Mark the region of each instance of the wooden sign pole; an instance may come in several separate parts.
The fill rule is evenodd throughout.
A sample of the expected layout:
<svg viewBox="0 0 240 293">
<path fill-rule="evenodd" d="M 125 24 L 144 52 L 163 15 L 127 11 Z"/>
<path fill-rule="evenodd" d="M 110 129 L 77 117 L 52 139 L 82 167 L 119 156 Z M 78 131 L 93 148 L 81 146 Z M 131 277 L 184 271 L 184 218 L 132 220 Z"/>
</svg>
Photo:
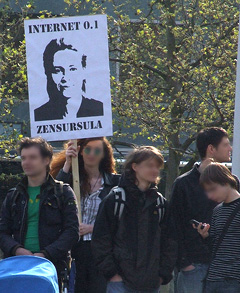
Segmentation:
<svg viewBox="0 0 240 293">
<path fill-rule="evenodd" d="M 72 160 L 72 167 L 73 185 L 73 189 L 76 196 L 77 200 L 79 215 L 79 219 L 80 223 L 82 223 L 81 206 L 81 197 L 80 190 L 79 173 L 79 166 L 78 157 L 73 157 Z M 77 139 L 73 139 L 75 140 L 72 140 L 74 146 L 77 150 Z"/>
</svg>

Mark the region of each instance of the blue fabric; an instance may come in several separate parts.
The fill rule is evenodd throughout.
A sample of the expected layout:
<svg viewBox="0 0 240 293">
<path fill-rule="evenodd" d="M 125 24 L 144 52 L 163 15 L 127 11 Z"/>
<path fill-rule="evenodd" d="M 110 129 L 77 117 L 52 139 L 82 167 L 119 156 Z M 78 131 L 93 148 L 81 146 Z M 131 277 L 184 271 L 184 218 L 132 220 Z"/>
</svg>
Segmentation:
<svg viewBox="0 0 240 293">
<path fill-rule="evenodd" d="M 129 288 L 128 289 L 122 281 L 120 282 L 108 282 L 107 286 L 107 290 L 106 293 L 158 293 L 160 292 L 159 289 L 154 290 L 150 291 L 139 291 L 133 290 Z"/>
<path fill-rule="evenodd" d="M 240 284 L 238 280 L 229 279 L 227 280 L 211 281 L 207 281 L 206 284 L 205 293 L 239 293 L 240 291 Z"/>
<path fill-rule="evenodd" d="M 68 293 L 74 293 L 75 291 L 75 285 L 76 271 L 76 267 L 74 259 L 71 264 L 71 267 L 69 279 L 69 284 Z"/>
<path fill-rule="evenodd" d="M 32 256 L 15 256 L 0 261 L 0 287 L 1 292 L 16 293 L 33 293 L 59 293 L 58 281 L 57 274 L 55 267 L 49 260 L 40 257 Z"/>
<path fill-rule="evenodd" d="M 182 270 L 178 273 L 177 280 L 177 293 L 201 293 L 203 292 L 204 284 L 204 280 L 206 277 L 207 272 L 208 268 L 208 265 L 204 264 L 193 264 L 194 268 L 193 270 L 189 271 L 182 271 Z"/>
</svg>

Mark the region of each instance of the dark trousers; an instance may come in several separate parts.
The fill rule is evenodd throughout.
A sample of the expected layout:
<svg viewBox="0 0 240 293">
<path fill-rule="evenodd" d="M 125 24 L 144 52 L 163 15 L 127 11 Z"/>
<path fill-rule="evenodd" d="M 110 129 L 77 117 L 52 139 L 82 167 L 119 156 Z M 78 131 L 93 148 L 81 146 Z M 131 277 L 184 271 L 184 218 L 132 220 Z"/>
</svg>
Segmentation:
<svg viewBox="0 0 240 293">
<path fill-rule="evenodd" d="M 72 253 L 73 258 L 75 258 L 76 271 L 75 286 L 75 293 L 106 293 L 106 281 L 103 275 L 100 274 L 94 262 L 91 249 L 91 241 L 84 241 L 80 240 L 77 245 L 73 248 Z"/>
<path fill-rule="evenodd" d="M 239 293 L 240 291 L 240 284 L 238 280 L 230 279 L 226 279 L 228 280 L 210 281 L 206 281 L 206 285 L 204 293 Z"/>
</svg>

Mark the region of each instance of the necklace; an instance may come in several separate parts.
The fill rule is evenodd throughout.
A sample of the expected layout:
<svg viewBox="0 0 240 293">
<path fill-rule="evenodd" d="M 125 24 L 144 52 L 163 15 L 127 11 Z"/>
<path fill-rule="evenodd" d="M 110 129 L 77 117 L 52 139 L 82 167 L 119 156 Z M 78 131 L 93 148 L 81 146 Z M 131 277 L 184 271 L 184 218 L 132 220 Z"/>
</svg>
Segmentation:
<svg viewBox="0 0 240 293">
<path fill-rule="evenodd" d="M 100 179 L 101 173 L 99 173 L 99 175 L 93 187 L 91 188 L 90 193 L 91 194 L 92 194 L 95 187 L 99 179 Z"/>
</svg>

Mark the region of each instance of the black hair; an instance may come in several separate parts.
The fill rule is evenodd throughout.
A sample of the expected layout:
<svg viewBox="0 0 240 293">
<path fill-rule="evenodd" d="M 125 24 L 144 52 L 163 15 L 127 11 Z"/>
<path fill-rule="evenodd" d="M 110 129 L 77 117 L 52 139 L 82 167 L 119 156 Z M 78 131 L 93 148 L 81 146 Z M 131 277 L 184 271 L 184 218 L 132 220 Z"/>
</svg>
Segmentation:
<svg viewBox="0 0 240 293">
<path fill-rule="evenodd" d="M 210 127 L 204 129 L 199 132 L 196 141 L 196 143 L 199 154 L 202 160 L 203 159 L 207 156 L 206 155 L 207 149 L 209 145 L 211 145 L 216 148 L 218 147 L 224 137 L 228 137 L 228 133 L 223 128 L 217 127 Z"/>
</svg>

